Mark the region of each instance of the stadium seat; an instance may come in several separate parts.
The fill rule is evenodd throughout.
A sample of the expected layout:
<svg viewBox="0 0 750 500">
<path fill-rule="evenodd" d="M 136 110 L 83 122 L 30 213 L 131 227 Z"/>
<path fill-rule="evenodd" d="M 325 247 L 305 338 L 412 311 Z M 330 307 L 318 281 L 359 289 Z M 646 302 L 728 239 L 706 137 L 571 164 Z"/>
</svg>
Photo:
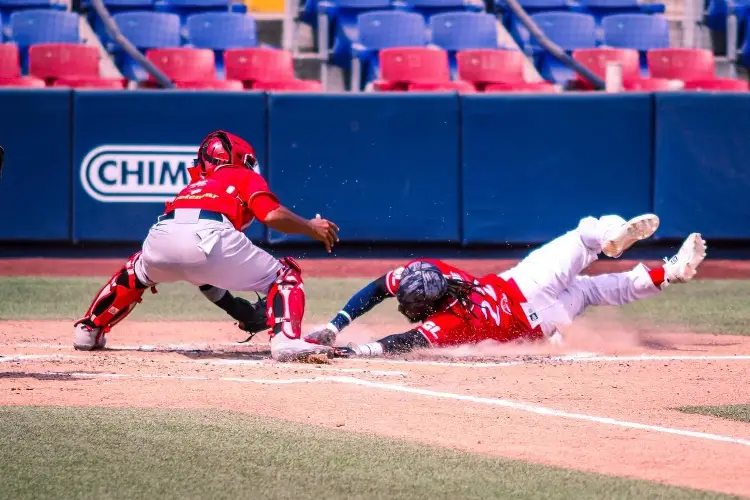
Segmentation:
<svg viewBox="0 0 750 500">
<path fill-rule="evenodd" d="M 110 15 L 114 15 L 125 12 L 151 10 L 153 9 L 153 0 L 102 0 L 105 6 Z M 82 6 L 87 12 L 87 19 L 102 43 L 106 46 L 112 43 L 111 37 L 109 35 L 104 24 L 93 8 L 89 0 L 82 0 Z"/>
<path fill-rule="evenodd" d="M 261 81 L 257 82 L 252 86 L 253 90 L 274 91 L 309 92 L 322 92 L 322 87 L 321 82 L 313 80 L 306 80 L 292 79 L 294 80 L 274 81 Z"/>
<path fill-rule="evenodd" d="M 179 16 L 173 14 L 149 12 L 126 12 L 112 16 L 122 34 L 137 48 L 142 51 L 157 48 L 179 47 L 181 43 Z M 119 46 L 112 44 L 109 48 L 114 54 L 116 63 L 125 77 L 130 80 L 143 81 L 147 79 L 148 75 L 141 65 L 134 61 L 121 50 Z"/>
<path fill-rule="evenodd" d="M 599 23 L 606 16 L 613 15 L 634 13 L 653 14 L 664 14 L 666 5 L 658 3 L 646 3 L 642 4 L 635 0 L 580 0 L 580 4 L 572 7 L 572 10 L 593 15 Z"/>
<path fill-rule="evenodd" d="M 375 89 L 383 91 L 392 90 L 406 90 L 411 83 L 435 83 L 450 82 L 450 75 L 447 52 L 441 49 L 424 47 L 415 47 L 411 48 L 389 48 L 381 51 L 379 57 L 381 72 L 381 79 L 374 82 Z"/>
<path fill-rule="evenodd" d="M 214 50 L 216 59 L 217 71 L 221 77 L 224 73 L 224 59 L 223 55 L 225 50 L 235 48 L 249 48 L 257 46 L 257 32 L 255 20 L 251 15 L 223 12 L 221 13 L 209 13 L 195 14 L 188 17 L 186 23 L 187 39 L 191 46 Z"/>
<path fill-rule="evenodd" d="M 622 82 L 625 90 L 630 91 L 650 92 L 659 91 L 670 91 L 679 90 L 679 88 L 675 87 L 671 80 L 662 78 L 643 78 L 639 79 Z"/>
<path fill-rule="evenodd" d="M 484 91 L 487 93 L 515 92 L 536 93 L 559 93 L 560 89 L 550 82 L 518 82 L 514 83 L 496 83 L 487 85 Z"/>
<path fill-rule="evenodd" d="M 194 90 L 214 90 L 237 91 L 241 91 L 245 89 L 241 81 L 235 80 L 214 80 L 212 81 L 201 81 L 179 82 L 175 82 L 175 86 L 179 89 Z"/>
<path fill-rule="evenodd" d="M 32 9 L 39 9 L 65 11 L 68 7 L 68 2 L 65 0 L 0 0 L 0 14 L 2 14 L 6 17 L 10 16 L 13 12 L 17 12 Z"/>
<path fill-rule="evenodd" d="M 186 20 L 187 17 L 194 14 L 210 12 L 231 12 L 245 14 L 247 9 L 244 3 L 240 1 L 228 0 L 155 0 L 154 4 L 154 8 L 157 12 L 161 12 L 175 14 L 179 16 L 181 20 Z"/>
<path fill-rule="evenodd" d="M 709 79 L 685 81 L 684 90 L 711 91 L 740 92 L 747 92 L 749 89 L 747 81 L 743 80 L 724 78 L 711 78 Z"/>
<path fill-rule="evenodd" d="M 499 83 L 524 83 L 524 73 L 525 53 L 515 50 L 479 49 L 480 50 L 466 50 L 458 52 L 457 56 L 458 68 L 458 75 L 460 80 L 472 83 L 477 90 L 483 90 L 488 84 Z"/>
<path fill-rule="evenodd" d="M 9 87 L 32 88 L 44 88 L 46 83 L 42 80 L 32 77 L 17 77 L 15 78 L 0 78 L 0 87 Z"/>
<path fill-rule="evenodd" d="M 213 82 L 216 78 L 214 53 L 209 49 L 182 48 L 173 48 L 151 49 L 146 52 L 147 59 L 164 73 L 167 77 L 176 82 L 199 82 L 206 81 Z M 154 82 L 153 78 L 149 75 L 148 82 Z"/>
<path fill-rule="evenodd" d="M 33 44 L 44 43 L 79 43 L 79 14 L 54 10 L 36 10 L 32 9 L 13 13 L 10 17 L 9 31 L 11 40 L 19 46 L 22 68 L 25 72 L 28 68 L 28 47 Z"/>
<path fill-rule="evenodd" d="M 519 0 L 520 5 L 528 15 L 531 15 L 544 12 L 561 11 L 569 11 L 571 3 L 569 0 Z M 531 40 L 529 31 L 517 17 L 509 9 L 504 12 L 503 19 L 505 26 L 509 28 L 510 33 L 520 46 L 528 46 Z"/>
<path fill-rule="evenodd" d="M 621 64 L 623 81 L 636 80 L 641 78 L 640 70 L 639 55 L 637 51 L 633 49 L 618 49 L 601 47 L 603 48 L 584 49 L 580 49 L 573 51 L 572 55 L 575 60 L 602 79 L 606 79 L 606 70 L 608 62 L 617 62 Z M 593 90 L 593 86 L 579 74 L 576 74 L 575 88 L 579 90 Z"/>
<path fill-rule="evenodd" d="M 490 49 L 498 47 L 497 37 L 496 18 L 492 15 L 484 13 L 466 12 L 458 12 L 434 15 L 430 20 L 431 43 L 448 51 L 450 68 L 454 75 L 456 70 L 456 52 L 465 49 Z"/>
<path fill-rule="evenodd" d="M 447 92 L 472 93 L 476 92 L 474 86 L 467 82 L 459 81 L 448 81 L 444 82 L 422 82 L 412 83 L 408 85 L 407 91 L 412 92 Z"/>
<path fill-rule="evenodd" d="M 358 16 L 363 13 L 390 9 L 391 5 L 390 0 L 334 0 L 332 1 L 320 2 L 320 10 L 327 16 L 329 25 L 329 46 L 332 50 L 330 54 L 330 62 L 335 65 L 346 68 L 350 67 L 352 46 L 359 38 Z"/>
<path fill-rule="evenodd" d="M 294 71 L 292 54 L 288 51 L 264 48 L 252 48 L 250 49 L 229 49 L 224 54 L 226 78 L 234 80 L 242 81 L 246 88 L 252 88 L 255 83 L 266 81 L 276 82 L 294 80 Z"/>
<path fill-rule="evenodd" d="M 99 78 L 99 54 L 96 47 L 79 44 L 38 44 L 29 47 L 29 74 L 46 81 L 48 85 L 61 78 Z"/>
<path fill-rule="evenodd" d="M 9 79 L 21 77 L 20 58 L 18 48 L 15 44 L 9 43 L 4 44 L 0 44 L 0 79 Z"/>
<path fill-rule="evenodd" d="M 353 56 L 359 59 L 362 63 L 362 72 L 366 77 L 365 82 L 379 78 L 379 67 L 378 52 L 383 49 L 394 47 L 404 47 L 425 46 L 427 42 L 426 26 L 424 19 L 420 14 L 396 11 L 377 11 L 362 14 L 358 17 L 359 39 L 352 47 Z"/>
<path fill-rule="evenodd" d="M 683 80 L 706 79 L 715 78 L 715 61 L 713 53 L 706 49 L 672 48 L 674 49 L 651 49 L 647 53 L 649 72 L 652 77 Z"/>
<path fill-rule="evenodd" d="M 451 12 L 458 12 L 462 11 L 477 12 L 484 10 L 484 2 L 477 0 L 397 0 L 392 3 L 398 9 L 418 13 L 424 16 L 426 20 L 435 15 Z"/>
<path fill-rule="evenodd" d="M 60 87 L 81 89 L 121 90 L 125 88 L 126 81 L 119 79 L 88 78 L 62 78 L 55 81 L 52 86 L 55 87 Z"/>
<path fill-rule="evenodd" d="M 616 48 L 630 48 L 639 51 L 642 74 L 646 74 L 648 66 L 646 52 L 651 49 L 668 48 L 670 44 L 669 24 L 666 17 L 662 15 L 630 14 L 618 14 L 603 18 L 602 23 L 604 45 Z"/>
<path fill-rule="evenodd" d="M 595 47 L 597 42 L 595 20 L 592 16 L 585 14 L 565 12 L 551 12 L 531 15 L 532 19 L 546 35 L 549 40 L 568 53 L 578 49 Z M 533 40 L 531 46 L 535 59 L 535 63 L 544 79 L 557 83 L 564 83 L 575 78 L 575 72 L 570 68 L 553 57 Z"/>
</svg>

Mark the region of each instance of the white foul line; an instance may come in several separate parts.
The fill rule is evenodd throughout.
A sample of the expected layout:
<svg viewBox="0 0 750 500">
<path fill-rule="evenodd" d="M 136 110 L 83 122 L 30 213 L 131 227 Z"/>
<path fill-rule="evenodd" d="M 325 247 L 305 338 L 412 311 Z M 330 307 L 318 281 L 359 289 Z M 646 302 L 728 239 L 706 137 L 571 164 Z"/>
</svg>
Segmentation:
<svg viewBox="0 0 750 500">
<path fill-rule="evenodd" d="M 345 376 L 320 376 L 320 377 L 285 379 L 255 379 L 236 377 L 222 377 L 217 380 L 231 382 L 265 384 L 291 384 L 327 382 L 361 386 L 370 388 L 466 402 L 502 407 L 546 416 L 590 422 L 618 427 L 675 435 L 692 438 L 750 446 L 750 440 L 720 435 L 633 422 L 611 418 L 563 411 L 526 403 L 503 399 L 482 397 L 423 389 L 394 384 L 376 382 Z M 211 380 L 205 377 L 183 376 L 134 375 L 107 373 L 43 372 L 36 374 L 45 376 L 66 375 L 87 378 L 130 378 L 188 380 Z"/>
</svg>

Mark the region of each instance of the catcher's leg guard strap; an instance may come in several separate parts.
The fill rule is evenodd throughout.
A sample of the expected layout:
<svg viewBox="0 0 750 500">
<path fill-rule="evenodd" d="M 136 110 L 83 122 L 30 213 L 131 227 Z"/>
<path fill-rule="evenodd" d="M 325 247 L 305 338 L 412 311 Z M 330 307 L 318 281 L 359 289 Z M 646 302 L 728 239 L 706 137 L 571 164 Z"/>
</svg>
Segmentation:
<svg viewBox="0 0 750 500">
<path fill-rule="evenodd" d="M 105 286 L 100 290 L 83 318 L 75 323 L 86 323 L 94 327 L 100 328 L 104 331 L 109 331 L 110 328 L 124 319 L 142 299 L 143 294 L 148 286 L 140 281 L 137 277 L 134 270 L 135 264 L 140 257 L 140 252 L 130 257 L 123 267 L 115 273 Z M 155 292 L 155 288 L 151 289 Z"/>
<path fill-rule="evenodd" d="M 269 289 L 267 304 L 267 314 L 268 324 L 272 329 L 272 336 L 282 333 L 291 339 L 301 338 L 301 329 L 305 306 L 305 297 L 301 269 L 297 263 L 291 258 L 280 259 L 283 267 L 279 272 L 277 279 Z"/>
</svg>

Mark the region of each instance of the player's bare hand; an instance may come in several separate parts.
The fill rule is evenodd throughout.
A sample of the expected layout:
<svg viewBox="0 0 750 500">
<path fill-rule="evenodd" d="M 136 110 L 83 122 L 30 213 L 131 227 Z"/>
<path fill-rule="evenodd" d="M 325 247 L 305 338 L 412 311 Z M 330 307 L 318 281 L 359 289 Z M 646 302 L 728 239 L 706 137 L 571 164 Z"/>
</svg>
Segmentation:
<svg viewBox="0 0 750 500">
<path fill-rule="evenodd" d="M 317 215 L 315 218 L 310 220 L 313 231 L 313 237 L 323 243 L 329 253 L 331 252 L 334 245 L 339 241 L 338 234 L 339 227 L 334 223 Z"/>
</svg>

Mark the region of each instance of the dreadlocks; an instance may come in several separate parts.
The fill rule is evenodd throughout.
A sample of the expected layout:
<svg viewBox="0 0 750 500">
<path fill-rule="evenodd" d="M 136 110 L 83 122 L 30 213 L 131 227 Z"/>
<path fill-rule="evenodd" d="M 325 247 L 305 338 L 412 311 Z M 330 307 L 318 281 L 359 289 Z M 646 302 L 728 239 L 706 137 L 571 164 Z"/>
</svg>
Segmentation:
<svg viewBox="0 0 750 500">
<path fill-rule="evenodd" d="M 477 288 L 477 284 L 460 279 L 450 278 L 447 281 L 447 295 L 457 301 L 462 306 L 465 311 L 469 312 L 472 316 L 476 317 L 472 307 L 477 305 L 481 310 L 481 306 L 471 300 L 471 295 Z M 457 315 L 457 314 L 452 307 L 450 311 Z"/>
</svg>

